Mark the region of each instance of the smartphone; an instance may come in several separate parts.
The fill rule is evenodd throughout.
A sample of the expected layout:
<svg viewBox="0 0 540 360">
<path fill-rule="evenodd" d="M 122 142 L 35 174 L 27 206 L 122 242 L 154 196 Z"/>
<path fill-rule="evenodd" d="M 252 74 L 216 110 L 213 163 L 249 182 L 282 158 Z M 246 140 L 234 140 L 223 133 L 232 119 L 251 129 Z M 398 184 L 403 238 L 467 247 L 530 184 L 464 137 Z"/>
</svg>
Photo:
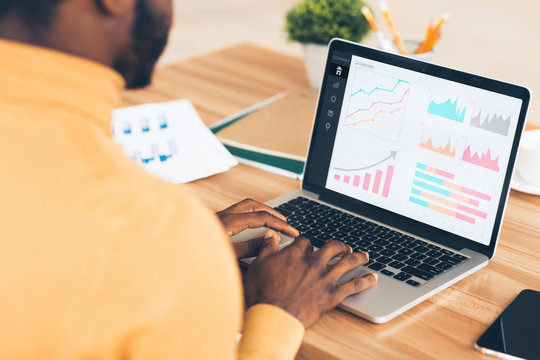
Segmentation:
<svg viewBox="0 0 540 360">
<path fill-rule="evenodd" d="M 523 290 L 512 302 L 478 340 L 475 345 L 477 349 L 484 353 L 496 356 L 505 359 L 522 359 L 533 360 L 540 359 L 540 292 L 532 290 Z"/>
</svg>

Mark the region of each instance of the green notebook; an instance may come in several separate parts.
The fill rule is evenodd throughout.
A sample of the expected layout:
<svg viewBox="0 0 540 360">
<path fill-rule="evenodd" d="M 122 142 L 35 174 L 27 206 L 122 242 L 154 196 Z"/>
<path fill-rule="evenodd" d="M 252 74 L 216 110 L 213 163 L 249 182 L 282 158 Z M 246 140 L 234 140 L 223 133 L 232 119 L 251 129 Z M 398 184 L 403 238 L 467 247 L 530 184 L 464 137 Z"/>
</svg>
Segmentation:
<svg viewBox="0 0 540 360">
<path fill-rule="evenodd" d="M 284 96 L 264 107 L 248 115 L 226 127 L 217 133 L 218 137 L 229 151 L 241 162 L 273 172 L 287 176 L 299 178 L 303 174 L 312 128 L 317 98 L 317 92 L 292 90 Z"/>
</svg>

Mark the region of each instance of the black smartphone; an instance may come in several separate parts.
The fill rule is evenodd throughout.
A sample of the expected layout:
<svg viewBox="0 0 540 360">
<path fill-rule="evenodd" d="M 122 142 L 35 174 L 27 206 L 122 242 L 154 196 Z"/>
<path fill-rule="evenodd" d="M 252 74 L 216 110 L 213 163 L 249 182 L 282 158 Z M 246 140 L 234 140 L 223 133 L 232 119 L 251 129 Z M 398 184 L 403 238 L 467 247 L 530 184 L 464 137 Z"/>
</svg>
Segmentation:
<svg viewBox="0 0 540 360">
<path fill-rule="evenodd" d="M 522 359 L 533 360 L 540 359 L 540 292 L 532 290 L 523 290 L 503 312 L 479 339 L 474 346 L 484 353 L 497 356 L 504 359 Z"/>
</svg>

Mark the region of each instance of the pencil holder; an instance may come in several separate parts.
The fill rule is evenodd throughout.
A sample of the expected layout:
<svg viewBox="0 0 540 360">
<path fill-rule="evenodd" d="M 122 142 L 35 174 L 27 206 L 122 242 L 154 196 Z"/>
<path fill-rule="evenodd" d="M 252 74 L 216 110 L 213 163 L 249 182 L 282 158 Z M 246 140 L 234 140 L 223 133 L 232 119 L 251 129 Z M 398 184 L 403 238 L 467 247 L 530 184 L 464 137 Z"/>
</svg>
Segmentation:
<svg viewBox="0 0 540 360">
<path fill-rule="evenodd" d="M 418 48 L 422 43 L 421 41 L 411 40 L 403 40 L 404 44 L 407 51 L 408 56 L 412 58 L 428 62 L 432 60 L 435 54 L 435 51 L 433 50 L 423 53 L 417 54 L 415 53 Z"/>
</svg>

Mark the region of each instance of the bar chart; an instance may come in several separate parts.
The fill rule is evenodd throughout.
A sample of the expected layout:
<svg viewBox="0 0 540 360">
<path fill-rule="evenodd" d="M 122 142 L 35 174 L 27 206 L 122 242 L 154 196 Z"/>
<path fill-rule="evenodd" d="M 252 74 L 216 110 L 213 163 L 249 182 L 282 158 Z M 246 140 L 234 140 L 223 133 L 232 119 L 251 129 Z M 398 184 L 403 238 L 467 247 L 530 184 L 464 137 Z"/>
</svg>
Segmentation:
<svg viewBox="0 0 540 360">
<path fill-rule="evenodd" d="M 391 165 L 389 165 L 385 168 L 376 170 L 369 172 L 365 172 L 358 174 L 348 174 L 341 172 L 336 172 L 333 176 L 334 180 L 344 183 L 358 189 L 387 198 L 389 197 L 395 168 Z"/>
<path fill-rule="evenodd" d="M 488 214 L 480 209 L 482 205 L 491 201 L 492 197 L 482 192 L 454 183 L 455 174 L 418 162 L 417 164 L 409 199 L 411 203 L 418 205 L 447 216 L 452 217 L 470 224 L 475 224 L 478 219 L 486 219 Z"/>
<path fill-rule="evenodd" d="M 160 150 L 160 146 L 158 144 L 154 144 L 150 145 L 150 154 L 143 155 L 140 150 L 135 151 L 131 158 L 141 162 L 143 164 L 148 164 L 154 162 L 166 162 L 174 156 L 178 154 L 176 143 L 174 139 L 169 139 L 167 143 L 167 151 Z"/>
</svg>

